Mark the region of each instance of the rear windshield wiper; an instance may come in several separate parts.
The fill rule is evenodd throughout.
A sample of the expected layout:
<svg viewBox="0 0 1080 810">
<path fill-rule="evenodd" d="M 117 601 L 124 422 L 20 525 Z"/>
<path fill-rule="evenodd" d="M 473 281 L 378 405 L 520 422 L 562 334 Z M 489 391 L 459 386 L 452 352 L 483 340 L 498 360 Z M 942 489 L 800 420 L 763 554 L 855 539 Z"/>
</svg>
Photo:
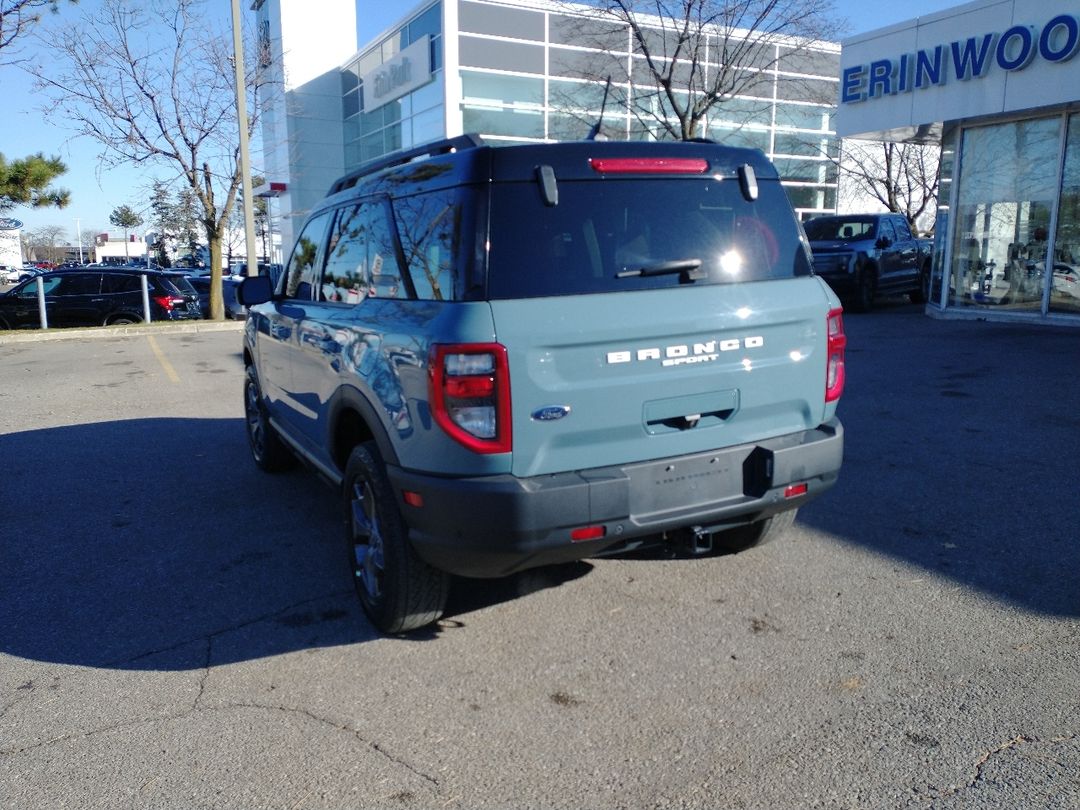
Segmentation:
<svg viewBox="0 0 1080 810">
<path fill-rule="evenodd" d="M 616 274 L 616 278 L 645 277 L 658 276 L 678 273 L 683 275 L 683 281 L 693 281 L 705 278 L 706 274 L 699 270 L 703 262 L 699 259 L 682 259 L 623 269 Z"/>
</svg>

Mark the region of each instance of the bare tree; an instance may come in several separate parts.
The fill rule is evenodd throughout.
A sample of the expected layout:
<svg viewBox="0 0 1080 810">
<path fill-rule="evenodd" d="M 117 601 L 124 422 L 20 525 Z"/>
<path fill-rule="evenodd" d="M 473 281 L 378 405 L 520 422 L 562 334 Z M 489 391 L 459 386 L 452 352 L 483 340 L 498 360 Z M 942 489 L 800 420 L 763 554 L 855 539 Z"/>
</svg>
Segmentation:
<svg viewBox="0 0 1080 810">
<path fill-rule="evenodd" d="M 45 261 L 58 264 L 66 258 L 66 243 L 61 245 L 62 238 L 66 237 L 67 230 L 63 227 L 46 225 L 28 230 L 23 236 L 24 249 L 27 259 L 34 261 Z"/>
<path fill-rule="evenodd" d="M 22 39 L 40 20 L 42 10 L 47 8 L 53 12 L 57 12 L 59 8 L 59 0 L 0 0 L 0 51 L 4 51 L 4 57 L 10 57 L 17 40 Z M 7 59 L 0 59 L 0 64 L 4 63 Z"/>
<path fill-rule="evenodd" d="M 49 63 L 33 67 L 41 86 L 55 96 L 51 114 L 103 145 L 102 166 L 158 164 L 174 168 L 197 201 L 211 259 L 211 317 L 218 319 L 225 317 L 221 294 L 222 238 L 233 209 L 240 184 L 239 152 L 231 34 L 214 27 L 213 16 L 201 0 L 151 0 L 139 3 L 122 0 L 101 0 L 100 5 L 85 14 L 79 27 L 61 30 L 52 37 Z M 258 124 L 258 97 L 264 78 L 252 59 L 246 74 L 250 134 Z"/>
<path fill-rule="evenodd" d="M 620 88 L 616 97 L 628 104 L 631 116 L 642 126 L 662 137 L 685 140 L 701 137 L 709 114 L 738 95 L 760 95 L 771 70 L 795 59 L 835 35 L 838 23 L 832 15 L 832 0 L 611 0 L 593 9 L 567 2 L 567 10 L 594 20 L 594 46 L 604 51 L 606 58 L 595 59 L 595 69 L 586 77 L 600 82 L 609 75 L 614 83 L 630 86 L 628 99 Z M 625 40 L 619 45 L 618 30 L 628 29 L 634 59 L 613 58 L 617 50 L 625 51 Z M 832 98 L 812 99 L 831 102 Z"/>
<path fill-rule="evenodd" d="M 839 163 L 841 189 L 849 195 L 868 196 L 877 200 L 891 212 L 903 213 L 914 230 L 936 212 L 940 175 L 940 147 L 934 144 L 858 141 L 844 140 L 843 153 Z"/>
</svg>

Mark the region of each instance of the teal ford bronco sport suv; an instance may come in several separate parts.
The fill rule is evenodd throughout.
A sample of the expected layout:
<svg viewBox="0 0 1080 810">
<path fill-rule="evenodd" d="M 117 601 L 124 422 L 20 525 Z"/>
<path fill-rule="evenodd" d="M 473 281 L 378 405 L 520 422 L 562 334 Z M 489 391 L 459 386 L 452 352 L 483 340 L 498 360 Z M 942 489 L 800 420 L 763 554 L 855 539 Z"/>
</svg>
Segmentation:
<svg viewBox="0 0 1080 810">
<path fill-rule="evenodd" d="M 808 247 L 773 167 L 760 152 L 704 143 L 574 142 L 493 148 L 465 135 L 369 164 L 339 180 L 306 220 L 276 288 L 266 276 L 244 280 L 240 301 L 250 307 L 244 342 L 246 424 L 255 463 L 275 471 L 299 457 L 341 490 L 345 508 L 349 561 L 362 605 L 377 628 L 392 633 L 422 627 L 442 615 L 451 576 L 488 577 L 669 540 L 695 551 L 747 548 L 790 525 L 797 509 L 832 486 L 842 463 L 843 431 L 834 413 L 844 384 L 844 334 L 839 300 L 812 271 Z"/>
</svg>

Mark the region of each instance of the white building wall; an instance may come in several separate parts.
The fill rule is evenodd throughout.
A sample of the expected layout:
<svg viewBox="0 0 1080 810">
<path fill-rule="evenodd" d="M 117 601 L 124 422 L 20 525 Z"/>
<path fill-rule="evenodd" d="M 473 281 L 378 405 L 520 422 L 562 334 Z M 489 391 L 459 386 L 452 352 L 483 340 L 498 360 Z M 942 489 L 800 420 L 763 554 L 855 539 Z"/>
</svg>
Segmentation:
<svg viewBox="0 0 1080 810">
<path fill-rule="evenodd" d="M 309 210 L 344 171 L 341 102 L 340 65 L 356 52 L 356 0 L 318 0 L 317 14 L 310 3 L 303 0 L 256 0 L 257 23 L 270 55 L 269 73 L 275 89 L 269 92 L 261 110 L 264 172 L 269 182 L 288 182 L 287 190 L 271 202 L 272 215 L 279 224 L 283 243 L 291 246 L 296 228 Z"/>
</svg>

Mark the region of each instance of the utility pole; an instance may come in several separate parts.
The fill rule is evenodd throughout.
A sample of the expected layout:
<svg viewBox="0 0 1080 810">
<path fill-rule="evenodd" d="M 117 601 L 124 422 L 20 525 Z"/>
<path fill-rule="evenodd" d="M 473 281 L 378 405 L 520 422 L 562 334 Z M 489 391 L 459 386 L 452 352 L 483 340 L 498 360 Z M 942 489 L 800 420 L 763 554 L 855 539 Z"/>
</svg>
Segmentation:
<svg viewBox="0 0 1080 810">
<path fill-rule="evenodd" d="M 81 236 L 81 223 L 79 218 L 76 218 L 77 232 L 77 240 L 79 256 L 79 265 L 83 264 L 84 259 L 83 254 Z"/>
<path fill-rule="evenodd" d="M 238 126 L 239 130 L 240 161 L 247 261 L 247 275 L 253 276 L 258 274 L 254 225 L 253 194 L 251 177 L 247 111 L 246 110 L 246 85 L 245 80 L 240 9 L 239 0 L 232 0 L 232 17 Z"/>
</svg>

